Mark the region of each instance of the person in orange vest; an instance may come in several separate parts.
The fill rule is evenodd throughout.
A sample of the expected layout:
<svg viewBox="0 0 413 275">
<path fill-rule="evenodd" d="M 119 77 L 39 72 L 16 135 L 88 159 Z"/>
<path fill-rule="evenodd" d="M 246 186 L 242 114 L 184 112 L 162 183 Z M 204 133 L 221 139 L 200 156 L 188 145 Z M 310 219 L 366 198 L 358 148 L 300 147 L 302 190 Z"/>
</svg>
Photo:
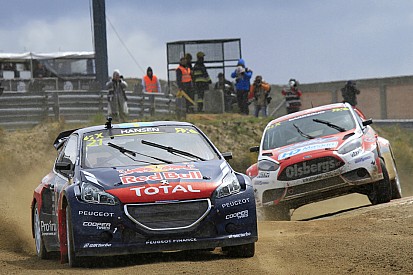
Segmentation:
<svg viewBox="0 0 413 275">
<path fill-rule="evenodd" d="M 159 80 L 156 75 L 153 74 L 153 71 L 151 67 L 148 67 L 147 69 L 147 73 L 143 78 L 142 80 L 143 92 L 150 93 L 161 93 L 161 88 Z"/>
<path fill-rule="evenodd" d="M 180 91 L 184 91 L 192 101 L 193 103 L 194 98 L 194 94 L 192 86 L 192 82 L 191 71 L 187 64 L 187 60 L 184 56 L 180 59 L 180 63 L 176 70 L 176 78 L 178 89 L 178 94 Z M 186 110 L 187 114 L 190 111 L 191 103 L 188 99 L 188 98 L 185 97 L 186 101 Z"/>
</svg>

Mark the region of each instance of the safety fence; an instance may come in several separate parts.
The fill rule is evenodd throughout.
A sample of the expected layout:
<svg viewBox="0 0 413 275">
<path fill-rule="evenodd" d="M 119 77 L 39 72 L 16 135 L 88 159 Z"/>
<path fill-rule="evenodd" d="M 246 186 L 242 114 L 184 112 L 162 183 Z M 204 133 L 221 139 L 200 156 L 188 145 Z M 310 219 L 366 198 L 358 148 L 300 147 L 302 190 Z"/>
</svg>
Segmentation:
<svg viewBox="0 0 413 275">
<path fill-rule="evenodd" d="M 11 130 L 22 128 L 30 128 L 46 120 L 63 120 L 67 123 L 86 123 L 91 121 L 97 115 L 107 115 L 107 91 L 100 91 L 96 92 L 86 91 L 46 91 L 38 93 L 3 93 L 0 97 L 0 128 Z M 169 114 L 174 115 L 176 110 L 175 97 L 162 94 L 162 95 L 151 96 L 146 94 L 139 94 L 129 91 L 127 92 L 129 112 L 129 119 L 132 120 L 146 116 L 165 115 Z"/>
</svg>

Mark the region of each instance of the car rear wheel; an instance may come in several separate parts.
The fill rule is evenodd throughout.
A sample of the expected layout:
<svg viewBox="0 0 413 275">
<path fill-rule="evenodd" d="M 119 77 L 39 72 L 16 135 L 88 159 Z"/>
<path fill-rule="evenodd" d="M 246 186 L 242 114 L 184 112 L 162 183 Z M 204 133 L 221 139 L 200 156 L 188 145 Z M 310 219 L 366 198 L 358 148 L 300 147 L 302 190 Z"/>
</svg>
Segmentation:
<svg viewBox="0 0 413 275">
<path fill-rule="evenodd" d="M 380 158 L 380 163 L 382 170 L 383 175 L 383 179 L 379 181 L 372 184 L 372 188 L 369 194 L 368 193 L 368 197 L 370 201 L 373 205 L 378 204 L 385 203 L 390 201 L 392 197 L 392 185 L 389 178 L 389 175 L 383 160 L 381 159 Z"/>
<path fill-rule="evenodd" d="M 230 257 L 243 258 L 249 258 L 254 256 L 255 252 L 255 243 L 256 242 L 242 245 L 235 246 L 225 247 L 221 248 L 228 253 L 226 254 Z"/>
<path fill-rule="evenodd" d="M 271 206 L 263 207 L 262 210 L 263 215 L 265 220 L 274 221 L 290 221 L 291 219 L 290 209 L 286 206 L 278 205 L 274 206 Z"/>
<path fill-rule="evenodd" d="M 71 218 L 71 212 L 69 204 L 66 208 L 66 224 L 67 252 L 68 262 L 70 267 L 76 267 L 80 266 L 80 259 L 75 254 L 74 247 L 73 234 L 73 230 Z"/>
<path fill-rule="evenodd" d="M 46 249 L 43 240 L 41 230 L 41 224 L 37 201 L 34 206 L 33 221 L 34 235 L 36 251 L 37 256 L 42 259 L 47 259 L 49 258 L 50 254 Z"/>
</svg>

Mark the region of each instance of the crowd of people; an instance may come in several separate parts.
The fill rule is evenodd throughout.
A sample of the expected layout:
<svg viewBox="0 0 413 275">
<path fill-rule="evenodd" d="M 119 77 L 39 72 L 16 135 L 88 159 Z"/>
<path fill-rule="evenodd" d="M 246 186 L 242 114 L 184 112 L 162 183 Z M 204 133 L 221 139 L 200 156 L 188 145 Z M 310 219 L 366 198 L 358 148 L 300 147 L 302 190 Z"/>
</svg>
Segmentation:
<svg viewBox="0 0 413 275">
<path fill-rule="evenodd" d="M 233 106 L 236 104 L 238 108 L 238 112 L 243 115 L 249 115 L 250 105 L 253 104 L 255 117 L 268 117 L 268 106 L 272 100 L 271 91 L 271 85 L 265 81 L 261 75 L 257 75 L 252 83 L 253 75 L 253 71 L 246 66 L 245 60 L 240 58 L 234 70 L 230 75 L 233 81 L 228 80 L 222 72 L 217 75 L 218 81 L 214 84 L 214 89 L 223 91 L 224 97 L 224 108 L 225 112 L 233 112 Z M 204 98 L 209 89 L 212 82 L 207 69 L 204 63 L 205 53 L 201 51 L 196 54 L 197 59 L 192 67 L 192 55 L 188 53 L 182 57 L 176 70 L 176 83 L 178 90 L 176 96 L 185 99 L 185 107 L 186 113 L 200 112 L 204 112 Z M 108 113 L 122 121 L 126 121 L 128 113 L 127 99 L 125 91 L 127 84 L 118 70 L 115 70 L 111 79 L 105 86 L 109 90 L 108 99 Z M 301 110 L 301 98 L 303 94 L 299 87 L 299 83 L 296 79 L 292 78 L 288 80 L 288 85 L 281 90 L 281 94 L 285 100 L 285 105 L 287 114 L 293 113 Z M 142 79 L 143 92 L 151 94 L 156 93 L 161 93 L 161 87 L 158 77 L 154 75 L 151 67 L 148 67 L 146 75 Z M 343 102 L 347 102 L 354 107 L 357 105 L 357 95 L 361 93 L 356 87 L 356 82 L 349 80 L 341 90 Z"/>
</svg>

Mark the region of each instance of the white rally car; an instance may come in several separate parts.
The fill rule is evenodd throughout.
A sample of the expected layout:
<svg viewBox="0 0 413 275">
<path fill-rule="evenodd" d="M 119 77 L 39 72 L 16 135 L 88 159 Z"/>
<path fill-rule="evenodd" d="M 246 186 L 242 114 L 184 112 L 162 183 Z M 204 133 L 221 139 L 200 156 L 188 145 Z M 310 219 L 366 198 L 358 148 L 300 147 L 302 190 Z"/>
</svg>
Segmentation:
<svg viewBox="0 0 413 275">
<path fill-rule="evenodd" d="M 252 178 L 257 204 L 267 219 L 278 220 L 291 220 L 290 210 L 314 202 L 352 193 L 359 193 L 367 195 L 372 204 L 384 203 L 394 199 L 401 198 L 401 188 L 394 157 L 389 141 L 379 136 L 370 125 L 372 120 L 366 120 L 362 113 L 347 103 L 337 103 L 309 109 L 283 116 L 272 121 L 265 128 L 260 146 L 252 147 L 251 152 L 259 151 L 258 162 L 247 168 L 247 174 Z"/>
</svg>

